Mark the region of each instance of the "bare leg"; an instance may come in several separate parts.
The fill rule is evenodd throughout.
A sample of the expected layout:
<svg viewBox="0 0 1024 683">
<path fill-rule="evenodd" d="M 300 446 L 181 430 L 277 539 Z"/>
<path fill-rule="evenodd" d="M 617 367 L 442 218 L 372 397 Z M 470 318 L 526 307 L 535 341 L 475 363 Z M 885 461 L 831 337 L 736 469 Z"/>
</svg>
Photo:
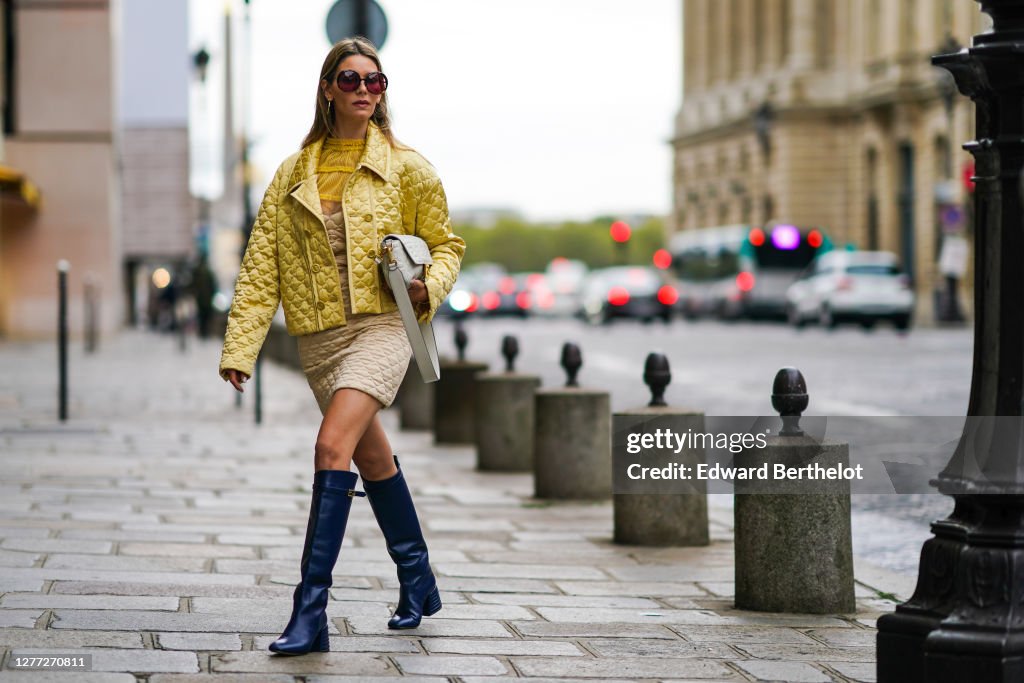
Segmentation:
<svg viewBox="0 0 1024 683">
<path fill-rule="evenodd" d="M 397 473 L 392 450 L 378 414 L 375 414 L 358 443 L 352 458 L 364 480 L 379 481 L 390 477 Z"/>
<path fill-rule="evenodd" d="M 357 446 L 381 407 L 380 401 L 367 394 L 355 389 L 341 389 L 334 393 L 330 404 L 321 424 L 315 447 L 315 470 L 349 470 Z"/>
</svg>

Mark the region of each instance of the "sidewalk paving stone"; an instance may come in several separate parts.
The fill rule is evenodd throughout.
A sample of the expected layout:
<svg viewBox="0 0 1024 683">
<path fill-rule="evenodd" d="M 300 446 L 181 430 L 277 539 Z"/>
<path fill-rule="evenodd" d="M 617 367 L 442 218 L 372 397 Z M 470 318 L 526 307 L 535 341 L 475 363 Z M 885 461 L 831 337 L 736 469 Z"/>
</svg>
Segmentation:
<svg viewBox="0 0 1024 683">
<path fill-rule="evenodd" d="M 754 661 L 736 661 L 735 665 L 756 678 L 754 680 L 773 683 L 832 683 L 832 678 L 828 675 L 806 663 L 796 662 L 777 662 L 752 660 Z"/>
<path fill-rule="evenodd" d="M 126 673 L 80 672 L 30 671 L 5 671 L 0 674 L 0 682 L 9 683 L 136 683 L 137 679 L 134 675 Z"/>
<path fill-rule="evenodd" d="M 495 676 L 509 673 L 508 667 L 500 660 L 492 657 L 472 656 L 464 656 L 460 657 L 439 655 L 440 656 L 399 656 L 394 658 L 400 670 L 406 673 L 449 676 L 474 675 L 486 675 Z"/>
<path fill-rule="evenodd" d="M 91 648 L 95 647 L 123 649 L 144 647 L 141 634 L 112 631 L 64 631 L 50 629 L 46 630 L 25 628 L 10 628 L 0 630 L 0 648 Z"/>
<path fill-rule="evenodd" d="M 264 673 L 254 674 L 214 674 L 202 673 L 200 674 L 157 674 L 149 677 L 149 683 L 295 683 L 295 676 L 287 674 L 268 674 Z"/>
<path fill-rule="evenodd" d="M 534 622 L 510 622 L 517 632 L 528 638 L 534 637 L 539 638 L 549 637 L 563 638 L 612 637 L 637 638 L 653 638 L 671 640 L 679 639 L 679 635 L 668 628 L 658 625 L 643 625 L 623 623 L 554 623 L 543 621 Z"/>
<path fill-rule="evenodd" d="M 838 663 L 826 662 L 824 663 L 841 675 L 857 683 L 876 683 L 877 679 L 876 667 L 874 663 L 850 663 L 844 662 Z"/>
<path fill-rule="evenodd" d="M 638 679 L 643 678 L 669 678 L 724 679 L 735 678 L 734 672 L 723 663 L 696 659 L 618 658 L 613 659 L 541 658 L 513 657 L 509 660 L 521 674 L 527 676 L 614 678 Z"/>
<path fill-rule="evenodd" d="M 102 596 L 56 595 L 40 595 L 36 593 L 5 594 L 0 601 L 0 608 L 86 609 L 91 610 L 159 610 L 176 612 L 179 608 L 179 599 L 172 597 Z"/>
<path fill-rule="evenodd" d="M 422 652 L 415 638 L 397 637 L 355 636 L 351 635 L 339 636 L 330 637 L 330 647 L 332 652 L 355 652 L 401 654 L 418 653 Z M 269 645 L 279 636 L 273 635 L 271 636 L 256 636 L 253 641 L 253 650 L 267 652 Z"/>
<path fill-rule="evenodd" d="M 246 673 L 336 674 L 357 675 L 361 676 L 386 673 L 391 667 L 385 657 L 371 654 L 343 652 L 313 653 L 300 657 L 273 655 L 262 652 L 234 652 L 214 655 L 210 657 L 210 672 Z"/>
<path fill-rule="evenodd" d="M 498 640 L 442 638 L 426 638 L 421 642 L 428 653 L 487 655 L 532 655 L 555 656 L 585 656 L 585 652 L 571 642 L 536 640 Z"/>
<path fill-rule="evenodd" d="M 217 651 L 238 650 L 242 649 L 242 643 L 238 634 L 194 633 L 154 633 L 158 647 L 167 650 L 206 651 Z"/>
</svg>

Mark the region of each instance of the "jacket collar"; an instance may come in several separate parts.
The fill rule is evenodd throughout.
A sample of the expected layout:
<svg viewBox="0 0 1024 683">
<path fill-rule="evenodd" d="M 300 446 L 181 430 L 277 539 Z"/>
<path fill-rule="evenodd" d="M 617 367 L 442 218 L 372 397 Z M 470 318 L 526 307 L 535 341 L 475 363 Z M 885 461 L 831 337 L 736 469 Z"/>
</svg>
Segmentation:
<svg viewBox="0 0 1024 683">
<path fill-rule="evenodd" d="M 357 166 L 368 168 L 386 181 L 390 170 L 391 148 L 383 134 L 375 123 L 370 122 L 368 126 L 365 148 Z M 298 185 L 311 180 L 315 183 L 317 163 L 325 140 L 321 138 L 303 148 L 300 152 L 288 182 L 289 193 L 295 190 Z"/>
</svg>

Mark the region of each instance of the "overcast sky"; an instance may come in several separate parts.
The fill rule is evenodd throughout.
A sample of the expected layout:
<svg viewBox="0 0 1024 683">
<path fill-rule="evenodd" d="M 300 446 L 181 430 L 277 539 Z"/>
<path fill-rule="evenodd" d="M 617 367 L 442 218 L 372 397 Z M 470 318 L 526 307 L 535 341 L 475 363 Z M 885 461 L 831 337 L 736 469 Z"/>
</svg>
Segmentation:
<svg viewBox="0 0 1024 683">
<path fill-rule="evenodd" d="M 590 217 L 600 214 L 665 213 L 670 209 L 671 153 L 668 144 L 681 95 L 681 1 L 675 0 L 432 0 L 379 0 L 389 20 L 389 33 L 380 55 L 390 83 L 388 92 L 397 136 L 424 154 L 438 168 L 453 210 L 486 207 L 516 208 L 535 220 Z M 334 0 L 252 0 L 250 132 L 256 142 L 252 156 L 264 186 L 280 161 L 296 149 L 311 124 L 319 69 L 329 48 L 323 21 Z M 222 56 L 223 4 L 206 0 L 191 0 L 191 49 L 205 45 L 213 56 L 205 94 L 193 85 L 193 132 L 197 140 L 195 190 L 209 194 L 219 189 L 208 171 L 216 158 L 221 111 L 218 68 Z"/>
</svg>

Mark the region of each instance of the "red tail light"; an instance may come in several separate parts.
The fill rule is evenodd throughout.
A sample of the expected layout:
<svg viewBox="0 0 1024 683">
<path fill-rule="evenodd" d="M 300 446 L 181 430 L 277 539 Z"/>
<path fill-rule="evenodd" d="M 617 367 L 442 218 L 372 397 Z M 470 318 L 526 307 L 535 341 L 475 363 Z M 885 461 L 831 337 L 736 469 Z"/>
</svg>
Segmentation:
<svg viewBox="0 0 1024 683">
<path fill-rule="evenodd" d="M 482 295 L 482 303 L 484 308 L 488 310 L 495 310 L 500 304 L 500 295 L 494 291 L 488 291 Z"/>
<path fill-rule="evenodd" d="M 658 290 L 657 297 L 658 300 L 661 304 L 670 306 L 675 304 L 678 300 L 678 293 L 675 288 L 669 285 L 664 285 Z"/>
<path fill-rule="evenodd" d="M 470 293 L 470 304 L 468 308 L 467 307 L 467 312 L 474 312 L 478 310 L 479 306 L 479 299 L 476 294 Z"/>
<path fill-rule="evenodd" d="M 544 309 L 549 309 L 553 307 L 555 300 L 554 294 L 548 290 L 544 290 L 537 293 L 537 306 Z"/>
<path fill-rule="evenodd" d="M 608 303 L 614 306 L 622 306 L 629 302 L 630 296 L 628 290 L 620 286 L 615 286 L 610 289 L 608 293 Z"/>
<path fill-rule="evenodd" d="M 750 292 L 754 287 L 755 283 L 755 279 L 752 273 L 746 271 L 742 271 L 736 277 L 736 287 L 742 292 Z"/>
<path fill-rule="evenodd" d="M 523 291 L 516 295 L 516 303 L 518 307 L 522 309 L 526 309 L 530 308 L 531 304 L 531 298 L 528 292 Z"/>
<path fill-rule="evenodd" d="M 511 277 L 503 277 L 499 283 L 499 291 L 503 294 L 511 294 L 515 291 L 516 287 L 515 280 Z"/>
</svg>

